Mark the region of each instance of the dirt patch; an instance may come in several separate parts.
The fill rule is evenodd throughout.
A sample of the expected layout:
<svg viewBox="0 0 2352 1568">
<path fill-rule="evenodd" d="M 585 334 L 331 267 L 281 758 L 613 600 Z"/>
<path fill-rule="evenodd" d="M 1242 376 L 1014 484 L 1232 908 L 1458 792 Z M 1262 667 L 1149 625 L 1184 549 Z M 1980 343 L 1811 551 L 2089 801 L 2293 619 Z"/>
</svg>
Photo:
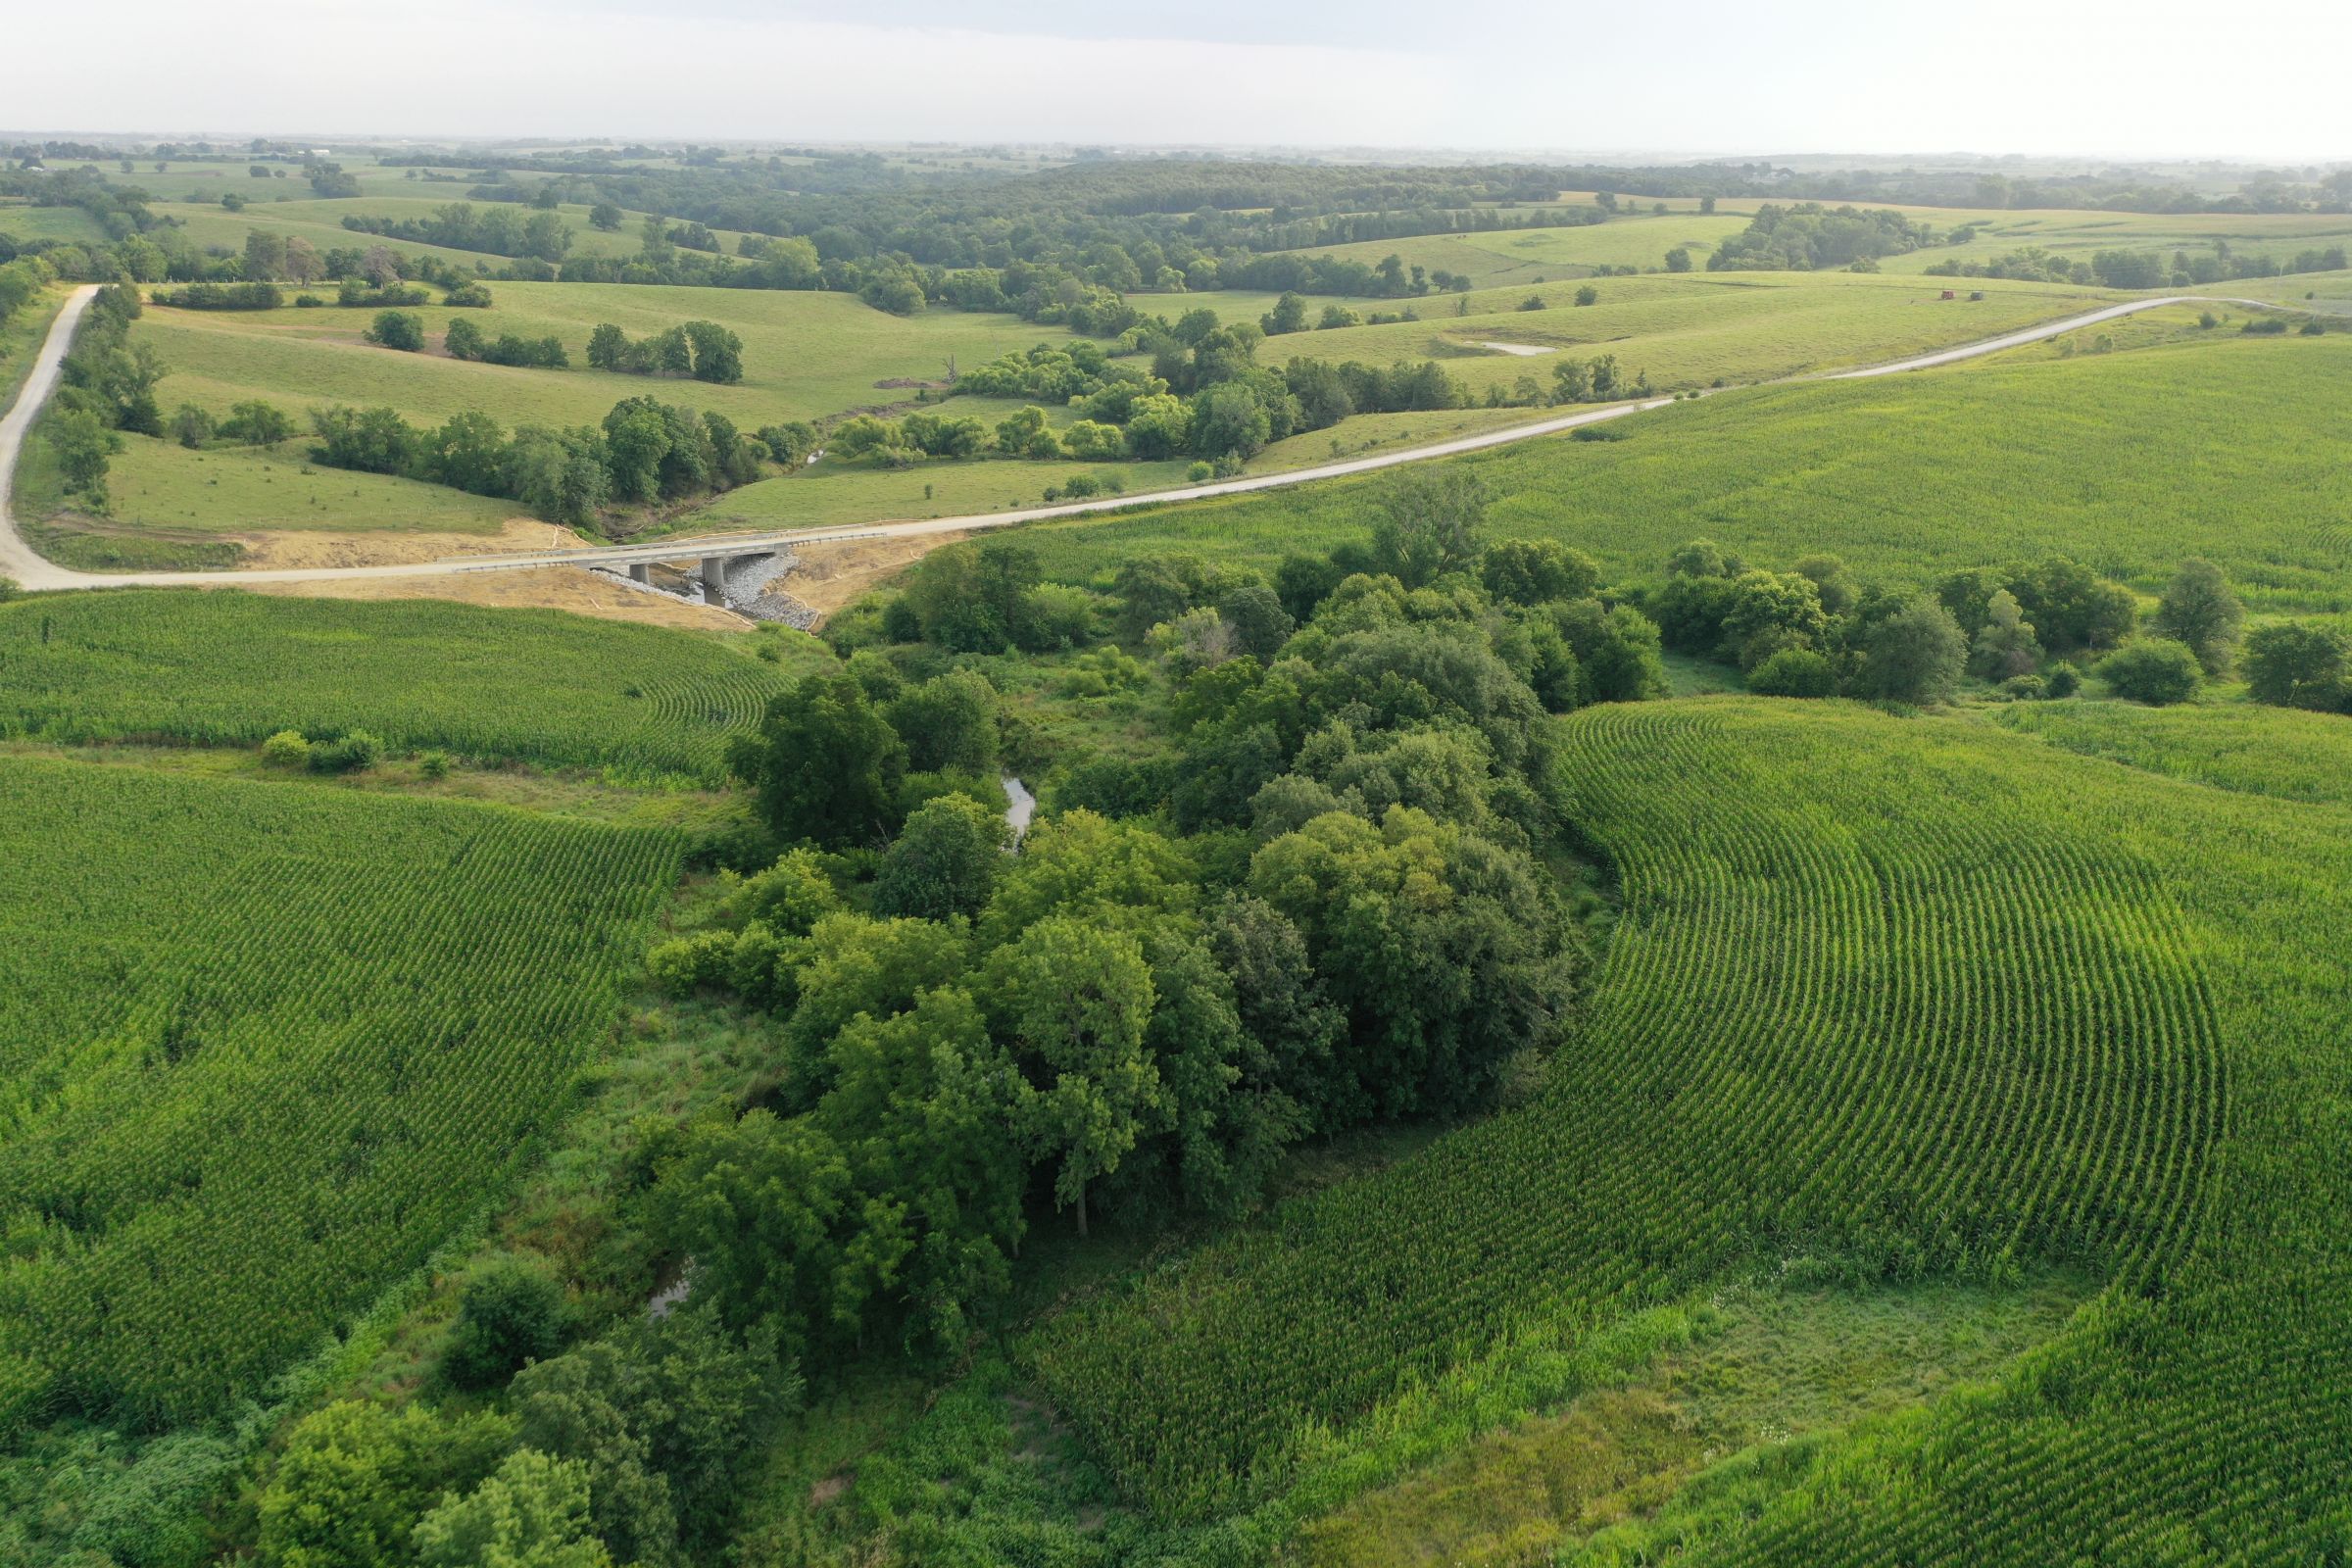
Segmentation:
<svg viewBox="0 0 2352 1568">
<path fill-rule="evenodd" d="M 820 1479 L 810 1487 L 808 1504 L 811 1509 L 824 1507 L 845 1493 L 851 1484 L 852 1477 L 845 1472 Z"/>
<path fill-rule="evenodd" d="M 961 531 L 803 545 L 794 547 L 799 564 L 777 582 L 777 586 L 823 615 L 834 612 L 877 581 L 916 562 L 931 551 L 966 537 Z"/>
<path fill-rule="evenodd" d="M 431 562 L 447 557 L 582 548 L 594 543 L 564 527 L 527 517 L 509 518 L 498 533 L 422 532 L 377 532 L 356 533 L 299 529 L 262 530 L 220 536 L 245 547 L 239 565 L 254 568 L 297 568 L 398 564 Z"/>
<path fill-rule="evenodd" d="M 659 594 L 638 591 L 577 566 L 544 566 L 451 575 L 347 579 L 247 584 L 248 591 L 295 596 L 378 600 L 431 598 L 507 608 L 551 608 L 590 616 L 689 629 L 741 631 L 753 622 L 721 608 L 684 603 Z"/>
<path fill-rule="evenodd" d="M 893 377 L 878 380 L 872 384 L 879 389 L 905 389 L 947 390 L 954 382 L 940 380 L 906 377 Z"/>
</svg>

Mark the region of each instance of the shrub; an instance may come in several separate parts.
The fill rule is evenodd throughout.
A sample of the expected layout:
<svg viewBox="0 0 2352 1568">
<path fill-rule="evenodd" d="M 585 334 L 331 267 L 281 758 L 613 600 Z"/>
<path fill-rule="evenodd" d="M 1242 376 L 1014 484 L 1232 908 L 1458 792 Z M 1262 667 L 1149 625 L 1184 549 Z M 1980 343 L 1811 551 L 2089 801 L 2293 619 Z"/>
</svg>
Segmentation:
<svg viewBox="0 0 2352 1568">
<path fill-rule="evenodd" d="M 1214 469 L 1208 462 L 1197 461 L 1189 466 L 1186 472 L 1188 483 L 1201 483 L 1209 481 L 1214 475 Z"/>
<path fill-rule="evenodd" d="M 446 752 L 434 750 L 423 754 L 419 760 L 419 769 L 423 777 L 436 780 L 446 777 L 452 766 L 452 760 Z"/>
<path fill-rule="evenodd" d="M 564 1303 L 562 1286 L 541 1268 L 513 1259 L 494 1264 L 467 1282 L 462 1292 L 459 1317 L 441 1365 L 445 1378 L 459 1389 L 477 1390 L 500 1384 L 527 1361 L 549 1357 L 561 1348 Z"/>
<path fill-rule="evenodd" d="M 382 742 L 367 730 L 354 729 L 335 740 L 312 745 L 308 755 L 308 764 L 313 771 L 333 774 L 343 774 L 367 770 L 374 766 L 382 755 Z"/>
<path fill-rule="evenodd" d="M 424 331 L 421 318 L 407 312 L 387 310 L 378 313 L 365 335 L 367 340 L 379 346 L 401 351 L 413 352 L 421 350 L 424 344 Z"/>
<path fill-rule="evenodd" d="M 470 280 L 450 289 L 444 302 L 447 306 L 462 308 L 489 308 L 492 303 L 491 291 L 479 280 Z"/>
<path fill-rule="evenodd" d="M 2155 706 L 2164 706 L 2187 700 L 2196 693 L 2204 674 L 2194 652 L 2183 643 L 2164 638 L 2140 638 L 2126 645 L 2097 663 L 2095 671 L 2117 695 Z"/>
<path fill-rule="evenodd" d="M 2293 622 L 2283 622 L 2259 627 L 2246 638 L 2241 661 L 2252 696 L 2257 702 L 2326 711 L 2341 711 L 2352 706 L 2352 641 L 2323 626 Z"/>
<path fill-rule="evenodd" d="M 309 764 L 312 754 L 311 742 L 298 731 L 287 729 L 272 734 L 262 743 L 260 753 L 265 765 L 286 768 L 302 768 Z"/>
<path fill-rule="evenodd" d="M 2054 666 L 2044 679 L 2045 695 L 2051 699 L 2062 699 L 2074 696 L 2080 690 L 2081 680 L 2080 672 L 2071 664 L 2061 663 Z"/>
<path fill-rule="evenodd" d="M 1997 689 L 2002 696 L 2014 701 L 2037 700 L 2049 695 L 2050 682 L 2037 674 L 2028 673 L 2015 676 L 2001 682 Z"/>
<path fill-rule="evenodd" d="M 1770 656 L 1748 675 L 1747 682 L 1750 691 L 1760 695 L 1795 698 L 1821 698 L 1833 695 L 1836 685 L 1835 670 L 1826 656 L 1808 649 L 1787 648 Z"/>
</svg>

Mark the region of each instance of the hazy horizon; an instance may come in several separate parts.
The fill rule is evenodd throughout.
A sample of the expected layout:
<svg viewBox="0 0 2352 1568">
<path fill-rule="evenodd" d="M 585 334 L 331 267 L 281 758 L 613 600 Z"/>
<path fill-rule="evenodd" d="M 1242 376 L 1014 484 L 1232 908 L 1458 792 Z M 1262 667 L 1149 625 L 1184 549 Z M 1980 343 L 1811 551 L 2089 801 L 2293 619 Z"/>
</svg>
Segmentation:
<svg viewBox="0 0 2352 1568">
<path fill-rule="evenodd" d="M 1564 149 L 1653 149 L 1646 157 L 1952 156 L 1854 153 L 1856 147 L 1959 149 L 1978 157 L 2308 165 L 2352 159 L 2352 137 L 2324 65 L 2352 41 L 2352 11 L 2303 0 L 2269 9 L 2264 42 L 2251 45 L 2114 5 L 2064 12 L 2000 0 L 1959 16 L 1819 0 L 1775 11 L 1708 0 L 1669 13 L 1577 15 L 1509 2 L 1482 10 L 1474 27 L 1449 26 L 1395 0 L 1271 8 L 1212 0 L 1180 14 L 1062 16 L 1004 0 L 908 0 L 889 25 L 838 20 L 800 0 L 759 6 L 746 0 L 594 0 L 559 9 L 542 0 L 428 1 L 391 21 L 353 8 L 307 14 L 261 33 L 205 27 L 158 0 L 129 0 L 109 13 L 102 70 L 49 71 L 11 88 L 10 120 L 42 133 L 180 136 L 312 135 L 338 139 L 1014 143 L 1558 155 Z M 91 56 L 86 23 L 43 11 L 14 24 L 23 59 Z"/>
</svg>

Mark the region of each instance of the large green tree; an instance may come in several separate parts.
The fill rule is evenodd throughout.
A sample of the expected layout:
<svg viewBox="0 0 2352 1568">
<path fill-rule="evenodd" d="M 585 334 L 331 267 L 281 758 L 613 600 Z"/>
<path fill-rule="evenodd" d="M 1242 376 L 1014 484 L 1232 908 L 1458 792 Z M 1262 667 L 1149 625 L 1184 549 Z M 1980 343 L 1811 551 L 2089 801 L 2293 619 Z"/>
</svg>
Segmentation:
<svg viewBox="0 0 2352 1568">
<path fill-rule="evenodd" d="M 906 770 L 906 746 L 855 678 L 846 674 L 808 676 L 771 702 L 757 730 L 736 740 L 729 753 L 730 767 L 753 787 L 760 816 L 785 839 L 837 847 L 880 841 L 894 824 L 896 789 Z"/>
</svg>

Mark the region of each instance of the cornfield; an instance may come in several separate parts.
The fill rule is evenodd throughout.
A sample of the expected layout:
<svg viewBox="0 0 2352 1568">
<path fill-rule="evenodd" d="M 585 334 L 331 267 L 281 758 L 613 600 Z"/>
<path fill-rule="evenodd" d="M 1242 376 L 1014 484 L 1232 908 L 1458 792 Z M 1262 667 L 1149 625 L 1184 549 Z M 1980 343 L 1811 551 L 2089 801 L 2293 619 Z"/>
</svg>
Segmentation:
<svg viewBox="0 0 2352 1568">
<path fill-rule="evenodd" d="M 566 1100 L 572 1077 L 612 1025 L 615 975 L 634 961 L 654 907 L 674 877 L 679 850 L 668 832 L 610 829 L 490 808 L 24 758 L 0 759 L 0 1420 L 70 1406 L 155 1422 L 196 1418 L 259 1390 L 274 1372 L 354 1316 L 493 1194 Z"/>
<path fill-rule="evenodd" d="M 0 608 L 0 734 L 67 741 L 159 740 L 205 745 L 251 745 L 283 728 L 323 736 L 364 728 L 400 750 L 439 748 L 486 764 L 511 761 L 707 780 L 717 777 L 727 737 L 752 722 L 798 669 L 829 657 L 809 638 L 784 638 L 795 662 L 764 662 L 710 637 L 540 611 L 494 610 L 441 602 L 332 602 L 168 588 L 29 600 Z"/>
<path fill-rule="evenodd" d="M 1039 1330 L 1025 1348 L 1031 1366 L 1136 1495 L 1163 1517 L 1200 1517 L 1279 1487 L 1291 1451 L 1542 1314 L 1600 1323 L 1745 1266 L 1811 1252 L 1896 1277 L 1948 1272 L 2002 1279 L 2030 1260 L 2065 1261 L 2108 1280 L 2106 1293 L 1994 1395 L 1938 1406 L 1934 1427 L 1853 1442 L 1765 1519 L 1714 1544 L 1740 1562 L 2052 1562 L 2103 1543 L 2123 1561 L 2174 1541 L 2222 1542 L 2267 1562 L 2343 1528 L 2341 1467 L 2352 1420 L 2342 1054 L 2352 1016 L 2340 934 L 2352 910 L 2352 813 L 2182 784 L 2081 760 L 1986 726 L 1738 700 L 1587 710 L 1563 724 L 1564 764 L 1584 828 L 1622 873 L 1625 910 L 1583 1030 L 1561 1048 L 1543 1095 L 1381 1175 L 1292 1202 L 1254 1230 Z"/>
</svg>

